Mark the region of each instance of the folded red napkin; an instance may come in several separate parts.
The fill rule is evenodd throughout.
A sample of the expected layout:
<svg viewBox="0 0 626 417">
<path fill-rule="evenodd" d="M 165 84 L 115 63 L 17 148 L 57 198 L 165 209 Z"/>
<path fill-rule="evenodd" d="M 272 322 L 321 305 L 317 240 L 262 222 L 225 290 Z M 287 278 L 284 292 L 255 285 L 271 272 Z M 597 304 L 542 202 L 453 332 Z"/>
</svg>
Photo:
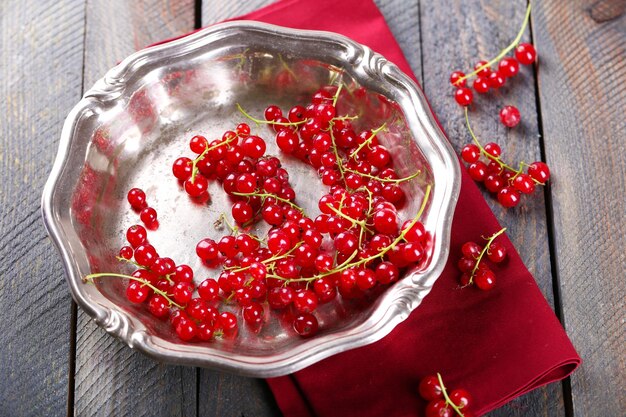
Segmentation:
<svg viewBox="0 0 626 417">
<path fill-rule="evenodd" d="M 416 392 L 421 377 L 440 372 L 447 387 L 466 389 L 472 394 L 474 401 L 472 408 L 476 415 L 486 413 L 531 390 L 566 377 L 580 365 L 580 359 L 560 324 L 509 240 L 505 235 L 498 240 L 508 248 L 508 260 L 492 268 L 499 278 L 494 290 L 485 292 L 472 288 L 459 289 L 456 261 L 461 257 L 460 248 L 464 242 L 492 234 L 501 228 L 475 184 L 462 168 L 462 187 L 453 222 L 450 256 L 443 273 L 428 296 L 409 318 L 379 342 L 333 356 L 292 375 L 267 380 L 285 416 L 366 416 L 422 416 L 426 405 Z M 411 70 L 383 17 L 371 0 L 284 0 L 238 18 L 265 22 L 294 28 L 333 31 L 347 36 L 379 52 L 412 77 Z"/>
<path fill-rule="evenodd" d="M 505 263 L 493 268 L 499 281 L 493 290 L 485 292 L 472 288 L 459 289 L 456 261 L 461 257 L 460 248 L 464 242 L 492 234 L 501 228 L 475 184 L 463 169 L 461 194 L 453 221 L 450 257 L 444 271 L 431 292 L 417 309 L 389 335 L 379 342 L 331 357 L 292 375 L 267 380 L 285 416 L 409 416 L 422 414 L 426 404 L 416 393 L 419 379 L 440 371 L 447 386 L 467 389 L 473 396 L 475 414 L 482 414 L 500 406 L 518 396 L 543 385 L 567 377 L 580 363 L 580 359 L 553 312 L 507 237 L 500 238 L 510 254 Z M 378 51 L 412 77 L 411 70 L 383 17 L 371 0 L 285 0 L 239 18 L 259 21 L 295 28 L 333 31 L 347 36 Z"/>
</svg>

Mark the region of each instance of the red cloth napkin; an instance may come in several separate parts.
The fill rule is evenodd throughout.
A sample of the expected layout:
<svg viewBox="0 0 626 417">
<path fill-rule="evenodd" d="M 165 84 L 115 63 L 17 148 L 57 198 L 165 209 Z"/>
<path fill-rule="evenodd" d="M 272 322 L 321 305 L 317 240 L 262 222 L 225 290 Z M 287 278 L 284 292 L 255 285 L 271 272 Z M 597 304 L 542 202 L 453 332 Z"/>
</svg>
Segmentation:
<svg viewBox="0 0 626 417">
<path fill-rule="evenodd" d="M 280 407 L 286 417 L 299 416 L 422 416 L 426 403 L 416 394 L 419 381 L 424 376 L 440 372 L 447 387 L 468 389 L 475 400 L 472 409 L 477 415 L 485 413 L 533 389 L 568 376 L 581 362 L 569 339 L 506 235 L 498 239 L 508 250 L 508 260 L 493 268 L 499 278 L 496 287 L 487 293 L 473 288 L 459 289 L 456 261 L 460 258 L 460 246 L 468 240 L 480 241 L 480 237 L 492 234 L 501 228 L 475 184 L 463 168 L 462 187 L 453 222 L 450 257 L 444 271 L 431 292 L 409 318 L 379 342 L 333 356 L 292 375 L 267 380 Z M 294 28 L 333 31 L 347 36 L 379 52 L 412 77 L 411 70 L 383 17 L 371 0 L 285 0 L 240 17 Z"/>
</svg>

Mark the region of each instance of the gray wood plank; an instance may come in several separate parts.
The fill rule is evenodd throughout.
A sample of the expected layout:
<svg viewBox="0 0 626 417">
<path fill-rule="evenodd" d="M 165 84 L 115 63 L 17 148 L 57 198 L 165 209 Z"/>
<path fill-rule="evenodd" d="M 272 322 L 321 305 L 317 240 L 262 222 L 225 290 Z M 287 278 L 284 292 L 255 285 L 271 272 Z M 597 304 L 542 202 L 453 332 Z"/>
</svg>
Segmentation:
<svg viewBox="0 0 626 417">
<path fill-rule="evenodd" d="M 94 324 L 86 314 L 79 310 L 77 330 L 74 415 L 79 416 L 130 415 L 135 416 L 196 416 L 196 407 L 197 372 L 195 368 L 167 365 L 158 363 L 129 348 Z M 185 33 L 193 29 L 194 21 L 194 0 L 163 2 L 158 0 L 130 2 L 121 0 L 102 2 L 89 2 L 86 17 L 87 24 L 84 81 L 87 89 L 111 67 L 131 53 L 157 41 Z"/>
<path fill-rule="evenodd" d="M 71 300 L 59 256 L 48 238 L 41 221 L 40 206 L 41 191 L 56 154 L 62 123 L 67 113 L 80 97 L 84 25 L 84 0 L 54 1 L 0 1 L 0 153 L 0 170 L 2 174 L 0 185 L 0 302 L 3 310 L 0 325 L 0 414 L 13 416 L 34 415 L 65 415 L 67 411 Z"/>
<path fill-rule="evenodd" d="M 626 123 L 624 117 L 626 101 L 626 4 L 622 1 L 582 1 L 564 2 L 548 0 L 537 3 L 533 19 L 533 29 L 540 53 L 539 88 L 547 161 L 556 171 L 551 190 L 552 194 L 558 277 L 565 327 L 583 360 L 583 365 L 571 378 L 571 393 L 574 416 L 596 416 L 623 415 L 626 407 L 626 352 L 624 318 L 626 294 L 624 275 L 626 264 L 626 203 L 622 195 L 626 186 Z"/>
<path fill-rule="evenodd" d="M 453 97 L 454 89 L 449 82 L 449 76 L 455 69 L 469 73 L 480 59 L 490 60 L 514 39 L 522 23 L 526 6 L 525 2 L 493 1 L 487 3 L 479 1 L 444 0 L 435 2 L 421 2 L 422 46 L 425 92 L 452 144 L 458 151 L 471 140 L 465 124 L 464 113 Z M 540 160 L 541 156 L 535 89 L 535 81 L 532 69 L 522 67 L 520 74 L 497 92 L 491 92 L 483 96 L 474 93 L 474 104 L 471 108 L 470 117 L 473 129 L 483 143 L 494 141 L 502 147 L 504 160 L 515 167 L 521 159 L 529 163 Z M 481 185 L 487 201 L 500 222 L 508 229 L 508 234 L 547 300 L 554 306 L 553 287 L 544 194 L 541 190 L 530 196 L 525 196 L 519 206 L 513 209 L 506 209 Z M 553 384 L 522 397 L 491 413 L 490 416 L 511 416 L 564 415 L 562 388 L 560 384 Z M 499 110 L 506 105 L 514 105 L 521 111 L 522 123 L 513 129 L 506 128 L 499 122 Z M 529 30 L 522 39 L 529 41 Z"/>
</svg>

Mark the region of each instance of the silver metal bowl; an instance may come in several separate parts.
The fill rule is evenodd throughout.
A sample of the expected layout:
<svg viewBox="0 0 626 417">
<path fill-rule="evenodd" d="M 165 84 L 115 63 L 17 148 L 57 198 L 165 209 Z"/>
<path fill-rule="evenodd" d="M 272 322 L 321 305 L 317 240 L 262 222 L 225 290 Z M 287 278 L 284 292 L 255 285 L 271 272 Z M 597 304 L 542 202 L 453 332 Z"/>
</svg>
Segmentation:
<svg viewBox="0 0 626 417">
<path fill-rule="evenodd" d="M 257 377 L 270 377 L 291 373 L 334 354 L 379 340 L 409 315 L 429 292 L 447 260 L 452 217 L 460 186 L 458 160 L 438 126 L 423 95 L 414 82 L 385 58 L 345 37 L 332 33 L 294 30 L 255 22 L 235 22 L 216 25 L 178 40 L 137 52 L 112 69 L 85 94 L 65 121 L 56 161 L 44 190 L 42 207 L 45 224 L 63 259 L 73 298 L 99 325 L 131 346 L 161 361 L 216 368 Z M 260 331 L 241 326 L 236 337 L 204 343 L 183 343 L 175 336 L 167 322 L 153 318 L 144 306 L 133 305 L 125 299 L 123 279 L 101 278 L 93 285 L 84 283 L 81 278 L 90 273 L 126 271 L 114 257 L 124 242 L 124 232 L 130 225 L 139 223 L 138 215 L 129 208 L 124 195 L 132 186 L 146 190 L 149 202 L 159 213 L 160 228 L 148 237 L 160 253 L 193 267 L 197 282 L 216 274 L 202 265 L 194 253 L 195 243 L 205 237 L 217 238 L 225 233 L 212 225 L 222 211 L 229 213 L 229 202 L 218 184 L 210 185 L 211 201 L 199 205 L 188 198 L 171 174 L 171 166 L 176 157 L 189 154 L 187 142 L 195 133 L 216 137 L 245 120 L 235 107 L 238 102 L 250 113 L 260 115 L 270 102 L 286 108 L 305 101 L 317 88 L 330 82 L 342 82 L 356 98 L 342 105 L 341 113 L 362 115 L 355 123 L 363 128 L 374 128 L 386 121 L 389 131 L 380 135 L 381 141 L 391 150 L 397 171 L 405 176 L 421 169 L 423 174 L 403 187 L 408 201 L 400 213 L 402 218 L 413 218 L 422 202 L 426 185 L 433 185 L 423 217 L 424 224 L 433 237 L 427 260 L 366 302 L 357 303 L 340 300 L 323 306 L 317 311 L 321 327 L 316 337 L 301 339 L 277 312 Z M 298 201 L 310 215 L 317 212 L 317 200 L 324 190 L 313 169 L 286 157 L 285 161 Z M 253 127 L 253 131 L 274 143 L 269 127 Z M 277 154 L 278 150 L 270 145 L 267 152 Z"/>
</svg>

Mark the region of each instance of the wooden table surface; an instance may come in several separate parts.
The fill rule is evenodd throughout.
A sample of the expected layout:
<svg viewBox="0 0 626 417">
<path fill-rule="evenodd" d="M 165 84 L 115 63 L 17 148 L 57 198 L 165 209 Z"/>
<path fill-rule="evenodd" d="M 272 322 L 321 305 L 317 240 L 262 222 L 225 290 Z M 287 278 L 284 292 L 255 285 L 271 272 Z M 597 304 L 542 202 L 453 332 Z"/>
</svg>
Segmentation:
<svg viewBox="0 0 626 417">
<path fill-rule="evenodd" d="M 113 65 L 132 52 L 154 42 L 266 5 L 267 0 L 142 0 L 0 0 L 0 166 L 3 175 L 0 185 L 0 308 L 0 416 L 210 416 L 270 416 L 281 415 L 265 382 L 209 370 L 160 364 L 132 350 L 100 329 L 72 302 L 59 256 L 43 228 L 40 211 L 41 192 L 56 153 L 63 120 L 85 91 Z M 517 208 L 505 211 L 486 193 L 492 209 L 503 225 L 585 362 L 570 379 L 538 389 L 493 412 L 489 416 L 617 416 L 626 414 L 626 334 L 625 330 L 626 266 L 626 3 L 622 0 L 538 0 L 534 5 L 531 23 L 523 38 L 535 44 L 540 54 L 538 67 L 524 73 L 490 101 L 482 100 L 474 124 L 483 137 L 500 141 L 509 161 L 546 160 L 554 173 L 550 185 Z M 470 67 L 480 58 L 490 58 L 514 38 L 527 6 L 521 1 L 441 0 L 376 0 L 457 151 L 469 140 L 462 113 L 452 99 L 447 79 L 451 70 Z M 509 131 L 497 121 L 497 109 L 504 103 L 517 105 L 523 116 L 523 125 Z"/>
</svg>

